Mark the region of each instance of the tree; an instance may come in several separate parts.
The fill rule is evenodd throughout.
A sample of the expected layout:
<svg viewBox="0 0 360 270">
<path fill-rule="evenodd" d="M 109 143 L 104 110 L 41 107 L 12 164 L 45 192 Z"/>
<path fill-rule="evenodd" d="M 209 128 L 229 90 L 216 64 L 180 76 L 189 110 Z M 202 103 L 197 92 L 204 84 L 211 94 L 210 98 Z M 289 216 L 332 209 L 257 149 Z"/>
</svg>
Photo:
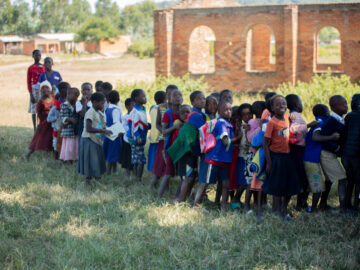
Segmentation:
<svg viewBox="0 0 360 270">
<path fill-rule="evenodd" d="M 96 7 L 95 16 L 103 18 L 108 18 L 108 19 L 114 26 L 118 28 L 120 24 L 121 15 L 120 12 L 119 8 L 117 4 L 111 0 L 97 0 L 95 7 Z"/>
<path fill-rule="evenodd" d="M 105 18 L 93 17 L 89 19 L 88 19 L 77 32 L 75 39 L 76 42 L 83 41 L 87 42 L 85 43 L 90 43 L 95 42 L 96 46 L 95 50 L 98 51 L 98 45 L 101 40 L 110 40 L 110 38 L 113 38 L 118 36 L 118 30 Z"/>
<path fill-rule="evenodd" d="M 12 2 L 9 0 L 0 0 L 0 34 L 29 34 L 33 33 L 34 29 L 30 23 L 31 19 L 30 16 L 29 5 L 22 0 L 17 0 Z"/>
</svg>

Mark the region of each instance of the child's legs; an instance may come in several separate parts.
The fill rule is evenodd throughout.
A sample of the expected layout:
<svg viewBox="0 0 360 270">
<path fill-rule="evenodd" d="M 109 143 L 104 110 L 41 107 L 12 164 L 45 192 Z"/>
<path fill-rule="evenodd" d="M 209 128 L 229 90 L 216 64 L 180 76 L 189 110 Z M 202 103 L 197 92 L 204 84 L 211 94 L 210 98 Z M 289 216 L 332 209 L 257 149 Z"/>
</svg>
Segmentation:
<svg viewBox="0 0 360 270">
<path fill-rule="evenodd" d="M 216 193 L 215 202 L 216 204 L 220 204 L 221 195 L 222 191 L 222 182 L 220 181 L 218 181 L 217 186 Z"/>
<path fill-rule="evenodd" d="M 158 193 L 158 199 L 160 199 L 163 195 L 165 191 L 168 186 L 170 181 L 171 175 L 165 175 L 163 178 L 161 183 L 160 186 Z"/>
<path fill-rule="evenodd" d="M 317 208 L 318 203 L 321 195 L 321 192 L 316 192 L 318 193 L 313 193 L 312 200 L 312 202 L 311 211 L 315 211 Z"/>
<path fill-rule="evenodd" d="M 32 120 L 34 131 L 36 130 L 37 122 L 36 124 L 37 120 L 36 122 L 37 117 L 36 119 L 36 114 L 32 114 Z"/>
<path fill-rule="evenodd" d="M 25 156 L 24 157 L 26 161 L 28 161 L 31 155 L 34 151 L 35 150 L 30 149 L 29 150 Z"/>
<path fill-rule="evenodd" d="M 244 210 L 247 211 L 250 209 L 250 204 L 252 191 L 250 190 L 250 186 L 249 184 L 246 188 L 245 201 L 245 206 Z M 255 202 L 255 199 L 254 200 Z"/>
<path fill-rule="evenodd" d="M 221 210 L 225 210 L 226 205 L 228 200 L 228 192 L 229 184 L 230 180 L 228 179 L 224 179 L 226 180 L 222 180 L 222 195 L 221 206 Z M 227 170 L 226 167 L 225 169 Z"/>
<path fill-rule="evenodd" d="M 180 193 L 178 199 L 180 201 L 185 201 L 193 186 L 195 182 L 195 178 L 197 173 L 197 166 L 198 158 L 190 153 L 187 153 L 179 160 L 178 173 L 180 177 L 184 177 L 183 183 L 182 184 Z"/>
<path fill-rule="evenodd" d="M 181 202 L 185 201 L 189 190 L 189 188 L 191 184 L 194 180 L 194 177 L 185 177 L 181 187 L 181 190 L 178 199 Z"/>
<path fill-rule="evenodd" d="M 208 185 L 208 183 L 200 183 L 196 192 L 196 194 L 193 206 L 195 206 L 200 203 L 200 201 L 202 197 L 203 192 L 204 192 Z"/>
<path fill-rule="evenodd" d="M 183 177 L 180 177 L 180 181 L 177 188 L 175 197 L 177 198 L 180 194 L 181 190 L 181 188 L 183 181 Z"/>
<path fill-rule="evenodd" d="M 359 183 L 355 185 L 355 193 L 354 204 L 354 208 L 357 209 L 358 209 L 359 205 L 359 199 L 360 187 L 360 183 Z"/>
<path fill-rule="evenodd" d="M 257 217 L 261 217 L 262 215 L 262 191 L 258 191 L 256 192 L 257 194 Z"/>
<path fill-rule="evenodd" d="M 288 197 L 281 197 L 281 216 L 285 217 L 287 214 L 287 210 L 288 204 L 291 198 L 290 196 Z"/>
<path fill-rule="evenodd" d="M 153 176 L 150 187 L 153 188 L 155 188 L 160 178 L 160 177 L 154 174 L 153 175 Z"/>
</svg>

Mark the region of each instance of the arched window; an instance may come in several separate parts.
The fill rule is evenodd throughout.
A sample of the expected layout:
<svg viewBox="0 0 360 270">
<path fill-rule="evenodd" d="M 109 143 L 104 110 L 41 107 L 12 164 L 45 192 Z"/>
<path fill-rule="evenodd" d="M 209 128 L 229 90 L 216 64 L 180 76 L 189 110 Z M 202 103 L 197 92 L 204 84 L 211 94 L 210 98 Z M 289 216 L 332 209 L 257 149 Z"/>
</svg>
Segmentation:
<svg viewBox="0 0 360 270">
<path fill-rule="evenodd" d="M 215 72 L 215 56 L 214 45 L 216 38 L 214 33 L 209 27 L 205 26 L 200 26 L 195 28 L 192 32 L 190 36 L 189 45 L 189 72 L 196 74 L 202 74 L 211 73 Z"/>
<path fill-rule="evenodd" d="M 276 62 L 276 42 L 275 37 L 271 30 L 268 26 L 262 24 L 258 24 L 253 26 L 248 30 L 246 40 L 246 72 L 267 71 L 274 71 Z"/>
<path fill-rule="evenodd" d="M 331 26 L 326 26 L 319 31 L 317 35 L 317 42 L 316 46 L 317 50 L 316 52 L 317 62 L 318 65 L 337 65 L 341 64 L 341 40 L 339 31 L 335 28 Z"/>
</svg>

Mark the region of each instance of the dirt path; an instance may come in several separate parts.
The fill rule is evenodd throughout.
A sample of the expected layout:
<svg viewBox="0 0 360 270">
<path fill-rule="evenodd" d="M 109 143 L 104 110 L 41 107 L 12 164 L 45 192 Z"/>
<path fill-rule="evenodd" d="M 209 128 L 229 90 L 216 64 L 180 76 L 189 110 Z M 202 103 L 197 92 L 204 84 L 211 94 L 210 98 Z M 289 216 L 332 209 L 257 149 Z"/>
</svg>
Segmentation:
<svg viewBox="0 0 360 270">
<path fill-rule="evenodd" d="M 131 82 L 143 80 L 149 81 L 153 80 L 155 76 L 154 71 L 154 59 L 140 59 L 130 56 L 124 56 L 122 57 L 86 58 L 84 59 L 66 59 L 59 61 L 54 60 L 54 70 L 59 71 L 64 81 L 69 82 L 72 86 L 80 88 L 82 82 L 90 82 L 93 84 L 98 80 L 108 81 L 115 86 L 118 81 L 124 81 Z M 32 127 L 30 116 L 27 112 L 29 99 L 26 83 L 26 76 L 27 68 L 32 63 L 22 62 L 13 64 L 0 66 L 0 126 L 13 126 Z"/>
</svg>

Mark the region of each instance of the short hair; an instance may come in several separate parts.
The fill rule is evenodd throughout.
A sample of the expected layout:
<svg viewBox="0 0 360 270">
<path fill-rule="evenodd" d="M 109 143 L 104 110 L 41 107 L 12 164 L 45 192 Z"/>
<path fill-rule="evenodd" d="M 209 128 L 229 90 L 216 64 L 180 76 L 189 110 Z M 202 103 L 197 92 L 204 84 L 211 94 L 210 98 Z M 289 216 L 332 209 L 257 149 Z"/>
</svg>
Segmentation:
<svg viewBox="0 0 360 270">
<path fill-rule="evenodd" d="M 89 85 L 92 90 L 92 84 L 88 82 L 84 82 L 83 84 L 82 82 L 81 89 L 82 89 L 87 85 Z"/>
<path fill-rule="evenodd" d="M 354 94 L 351 101 L 351 107 L 352 111 L 360 111 L 360 94 Z"/>
<path fill-rule="evenodd" d="M 131 98 L 127 98 L 125 101 L 125 106 L 131 106 L 129 105 L 134 102 L 133 101 Z"/>
<path fill-rule="evenodd" d="M 111 90 L 113 91 L 110 91 L 108 98 L 109 98 L 109 102 L 113 104 L 117 104 L 120 100 L 120 98 L 119 93 L 115 90 Z"/>
<path fill-rule="evenodd" d="M 218 99 L 220 99 L 220 93 L 216 92 L 212 93 L 211 92 L 211 96 L 213 96 Z"/>
<path fill-rule="evenodd" d="M 96 88 L 97 88 L 103 84 L 103 81 L 99 80 L 97 82 L 96 80 L 95 87 Z"/>
<path fill-rule="evenodd" d="M 39 49 L 36 49 L 32 51 L 32 56 L 34 56 L 36 52 L 42 53 L 41 52 Z"/>
<path fill-rule="evenodd" d="M 232 113 L 233 115 L 238 114 L 239 110 L 239 106 L 233 106 L 232 109 Z"/>
<path fill-rule="evenodd" d="M 260 118 L 262 113 L 266 108 L 266 106 L 265 101 L 255 101 L 251 106 L 251 110 L 254 115 L 256 115 L 257 118 Z"/>
<path fill-rule="evenodd" d="M 298 101 L 301 100 L 299 96 L 295 94 L 290 94 L 285 97 L 287 104 L 288 109 L 291 110 L 295 110 L 297 106 Z"/>
<path fill-rule="evenodd" d="M 340 95 L 335 95 L 331 97 L 330 96 L 329 103 L 330 107 L 332 107 L 336 105 L 340 100 L 344 100 L 344 99 L 346 100 L 344 96 Z"/>
<path fill-rule="evenodd" d="M 90 99 L 92 103 L 93 102 L 95 101 L 98 102 L 105 100 L 105 95 L 103 93 L 99 92 L 96 92 L 92 94 Z"/>
<path fill-rule="evenodd" d="M 80 92 L 78 88 L 72 87 L 68 89 L 68 93 L 69 91 L 73 91 L 77 96 L 80 96 Z"/>
<path fill-rule="evenodd" d="M 215 101 L 217 105 L 218 103 L 218 101 L 216 97 L 212 95 L 210 95 L 206 97 L 206 101 L 211 99 Z"/>
<path fill-rule="evenodd" d="M 193 91 L 190 95 L 190 99 L 191 103 L 194 102 L 194 101 L 197 97 L 198 95 L 203 94 L 201 91 L 195 90 L 197 91 Z"/>
<path fill-rule="evenodd" d="M 172 90 L 176 90 L 179 88 L 175 85 L 170 84 L 170 86 L 169 84 L 166 88 L 166 93 L 168 93 L 168 91 Z"/>
<path fill-rule="evenodd" d="M 221 101 L 218 106 L 219 113 L 220 111 L 225 105 L 229 104 L 231 106 L 233 105 L 229 102 L 225 101 Z"/>
<path fill-rule="evenodd" d="M 191 106 L 187 104 L 184 104 L 180 106 L 180 111 L 181 111 L 185 108 L 189 108 L 191 111 Z"/>
<path fill-rule="evenodd" d="M 160 104 L 165 102 L 166 96 L 166 92 L 164 91 L 157 91 L 154 95 L 154 99 L 157 104 Z"/>
<path fill-rule="evenodd" d="M 238 109 L 238 114 L 241 116 L 243 110 L 248 109 L 251 111 L 252 106 L 250 106 L 252 105 L 248 103 L 244 103 L 240 105 Z"/>
<path fill-rule="evenodd" d="M 277 95 L 273 95 L 270 99 L 269 101 L 270 107 L 271 108 L 272 108 L 275 100 L 280 97 L 281 98 L 285 99 L 286 100 L 284 96 L 276 94 Z"/>
<path fill-rule="evenodd" d="M 50 57 L 46 57 L 44 60 L 44 64 L 45 62 L 45 61 L 50 60 L 51 60 L 52 65 L 53 63 L 53 59 Z"/>
<path fill-rule="evenodd" d="M 229 93 L 232 95 L 232 91 L 228 89 L 225 89 L 221 91 L 219 96 L 220 100 L 221 100 L 224 94 Z"/>
<path fill-rule="evenodd" d="M 329 108 L 324 104 L 317 104 L 313 107 L 312 112 L 313 110 L 313 115 L 316 117 L 323 116 L 327 116 L 329 112 Z"/>
<path fill-rule="evenodd" d="M 108 92 L 112 91 L 113 90 L 113 86 L 108 82 L 103 82 L 101 85 L 101 86 L 103 89 L 104 90 Z"/>
<path fill-rule="evenodd" d="M 60 92 L 64 90 L 66 90 L 66 91 L 71 87 L 69 83 L 67 82 L 61 81 L 57 86 L 58 90 L 59 88 L 59 92 Z"/>
<path fill-rule="evenodd" d="M 273 96 L 277 95 L 277 93 L 275 92 L 268 92 L 267 94 L 266 92 L 265 98 L 265 102 L 270 100 Z"/>
<path fill-rule="evenodd" d="M 131 99 L 135 102 L 136 97 L 141 93 L 145 91 L 141 89 L 134 89 L 131 93 Z"/>
</svg>

